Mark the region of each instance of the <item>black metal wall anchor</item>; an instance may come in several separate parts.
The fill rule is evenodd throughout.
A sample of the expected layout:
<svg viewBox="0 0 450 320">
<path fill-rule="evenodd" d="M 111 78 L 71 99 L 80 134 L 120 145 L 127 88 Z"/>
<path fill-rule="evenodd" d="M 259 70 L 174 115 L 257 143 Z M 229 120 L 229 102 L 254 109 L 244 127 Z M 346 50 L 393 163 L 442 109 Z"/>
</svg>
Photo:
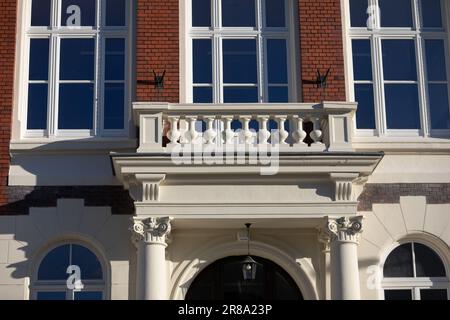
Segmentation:
<svg viewBox="0 0 450 320">
<path fill-rule="evenodd" d="M 161 92 L 164 88 L 164 83 L 166 71 L 165 69 L 162 74 L 157 74 L 154 70 L 152 71 L 153 75 L 153 80 L 138 80 L 137 83 L 140 84 L 149 85 L 153 85 L 155 89 L 157 92 L 157 99 L 159 102 L 160 98 L 160 94 Z"/>
<path fill-rule="evenodd" d="M 155 89 L 159 91 L 164 89 L 164 82 L 166 71 L 165 69 L 162 74 L 162 75 L 157 74 L 153 69 L 154 80 L 153 83 L 154 83 Z"/>
<path fill-rule="evenodd" d="M 317 69 L 317 76 L 315 80 L 302 80 L 303 85 L 304 84 L 310 84 L 315 85 L 317 89 L 322 89 L 322 97 L 324 101 L 326 97 L 326 89 L 328 85 L 328 78 L 332 67 L 328 68 L 328 69 L 325 74 L 321 74 L 321 73 L 320 69 Z"/>
</svg>

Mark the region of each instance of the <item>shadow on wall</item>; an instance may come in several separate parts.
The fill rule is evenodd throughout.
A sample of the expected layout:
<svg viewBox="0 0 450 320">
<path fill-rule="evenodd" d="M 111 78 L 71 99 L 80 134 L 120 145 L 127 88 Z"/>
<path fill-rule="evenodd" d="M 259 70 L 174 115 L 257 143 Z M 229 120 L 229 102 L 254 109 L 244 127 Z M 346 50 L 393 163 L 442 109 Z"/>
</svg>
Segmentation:
<svg viewBox="0 0 450 320">
<path fill-rule="evenodd" d="M 109 150 L 102 147 L 102 143 L 87 139 L 81 139 L 67 141 L 55 142 L 24 151 L 12 151 L 11 164 L 14 168 L 10 169 L 10 174 L 16 186 L 7 186 L 6 191 L 8 203 L 0 206 L 0 215 L 26 215 L 31 207 L 55 207 L 57 199 L 84 199 L 86 206 L 111 206 L 113 214 L 132 214 L 134 210 L 133 201 L 127 192 L 114 176 L 111 161 L 109 156 L 110 152 L 134 152 L 136 146 Z M 25 179 L 25 184 L 34 186 L 24 186 L 20 183 Z"/>
<path fill-rule="evenodd" d="M 49 247 L 65 241 L 72 241 L 86 244 L 100 253 L 107 266 L 106 275 L 109 271 L 109 282 L 113 286 L 124 287 L 120 290 L 111 290 L 111 297 L 118 299 L 130 299 L 128 284 L 135 281 L 129 279 L 130 261 L 134 264 L 134 248 L 130 240 L 131 234 L 129 230 L 131 224 L 130 217 L 134 212 L 133 200 L 121 185 L 87 185 L 52 186 L 47 184 L 47 176 L 56 177 L 64 173 L 63 169 L 80 173 L 80 182 L 86 176 L 92 175 L 96 171 L 107 172 L 111 180 L 114 179 L 109 158 L 109 150 L 99 151 L 100 145 L 87 139 L 49 144 L 32 150 L 11 155 L 13 165 L 16 157 L 27 157 L 29 161 L 19 162 L 26 164 L 21 168 L 34 177 L 38 187 L 18 186 L 6 187 L 10 203 L 0 206 L 0 244 L 6 247 L 7 253 L 0 256 L 0 266 L 2 277 L 2 285 L 12 285 L 4 288 L 11 288 L 26 285 L 28 276 L 32 285 L 32 273 L 36 271 L 39 258 Z M 97 168 L 95 160 L 90 169 L 85 167 L 92 155 L 106 159 L 100 162 L 106 164 L 104 168 Z M 84 154 L 87 162 L 75 162 L 65 161 L 78 154 Z M 22 300 L 24 289 L 5 295 Z M 64 153 L 54 151 L 67 149 L 70 142 L 71 151 Z M 62 167 L 53 166 L 55 156 Z M 92 143 L 92 151 L 86 151 L 86 146 Z M 120 149 L 115 151 L 125 152 L 129 150 Z M 42 171 L 44 167 L 48 171 Z"/>
</svg>

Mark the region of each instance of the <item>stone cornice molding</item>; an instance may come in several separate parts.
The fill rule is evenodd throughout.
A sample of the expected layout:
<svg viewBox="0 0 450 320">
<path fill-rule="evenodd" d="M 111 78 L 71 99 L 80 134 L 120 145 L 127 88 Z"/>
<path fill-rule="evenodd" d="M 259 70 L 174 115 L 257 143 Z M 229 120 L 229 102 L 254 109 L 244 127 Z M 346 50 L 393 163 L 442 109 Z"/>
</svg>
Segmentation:
<svg viewBox="0 0 450 320">
<path fill-rule="evenodd" d="M 162 245 L 167 246 L 168 242 L 168 238 L 170 234 L 171 230 L 171 219 L 168 217 L 152 217 L 143 220 L 136 218 L 133 219 L 132 236 L 132 240 L 135 245 L 142 241 L 148 244 L 158 244 Z"/>
<path fill-rule="evenodd" d="M 362 219 L 363 221 L 363 216 L 357 216 L 355 217 L 328 218 L 328 220 L 326 223 L 326 227 L 324 230 L 328 235 L 331 243 L 332 242 L 336 241 L 341 242 L 352 242 L 358 244 L 360 236 L 363 230 Z"/>
</svg>

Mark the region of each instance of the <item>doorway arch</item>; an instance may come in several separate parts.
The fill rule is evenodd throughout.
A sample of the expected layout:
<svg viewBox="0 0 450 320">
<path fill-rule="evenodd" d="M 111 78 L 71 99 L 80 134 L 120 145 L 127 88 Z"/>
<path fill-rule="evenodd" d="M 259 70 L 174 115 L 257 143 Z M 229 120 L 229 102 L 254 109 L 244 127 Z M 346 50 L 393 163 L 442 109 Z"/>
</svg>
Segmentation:
<svg viewBox="0 0 450 320">
<path fill-rule="evenodd" d="M 303 300 L 303 295 L 293 279 L 285 270 L 275 263 L 270 260 L 259 257 L 254 257 L 258 264 L 255 280 L 244 280 L 243 278 L 241 261 L 245 260 L 245 256 L 233 256 L 218 260 L 208 266 L 198 274 L 191 284 L 185 297 L 186 300 L 258 300 L 262 301 L 279 300 Z"/>
</svg>

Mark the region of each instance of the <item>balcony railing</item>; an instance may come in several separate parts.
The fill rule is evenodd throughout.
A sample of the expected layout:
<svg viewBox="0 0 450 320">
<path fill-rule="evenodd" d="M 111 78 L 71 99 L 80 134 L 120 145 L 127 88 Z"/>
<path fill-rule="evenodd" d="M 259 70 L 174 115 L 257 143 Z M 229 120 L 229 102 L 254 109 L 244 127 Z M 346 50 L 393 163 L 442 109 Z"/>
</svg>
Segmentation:
<svg viewBox="0 0 450 320">
<path fill-rule="evenodd" d="M 346 102 L 325 102 L 318 104 L 309 104 L 305 103 L 291 104 L 187 104 L 152 103 L 137 102 L 133 104 L 136 124 L 140 127 L 140 143 L 138 152 L 142 153 L 163 152 L 168 152 L 175 146 L 185 146 L 200 145 L 213 146 L 240 145 L 255 145 L 276 146 L 282 151 L 313 152 L 345 152 L 352 151 L 353 118 L 358 104 Z"/>
</svg>

